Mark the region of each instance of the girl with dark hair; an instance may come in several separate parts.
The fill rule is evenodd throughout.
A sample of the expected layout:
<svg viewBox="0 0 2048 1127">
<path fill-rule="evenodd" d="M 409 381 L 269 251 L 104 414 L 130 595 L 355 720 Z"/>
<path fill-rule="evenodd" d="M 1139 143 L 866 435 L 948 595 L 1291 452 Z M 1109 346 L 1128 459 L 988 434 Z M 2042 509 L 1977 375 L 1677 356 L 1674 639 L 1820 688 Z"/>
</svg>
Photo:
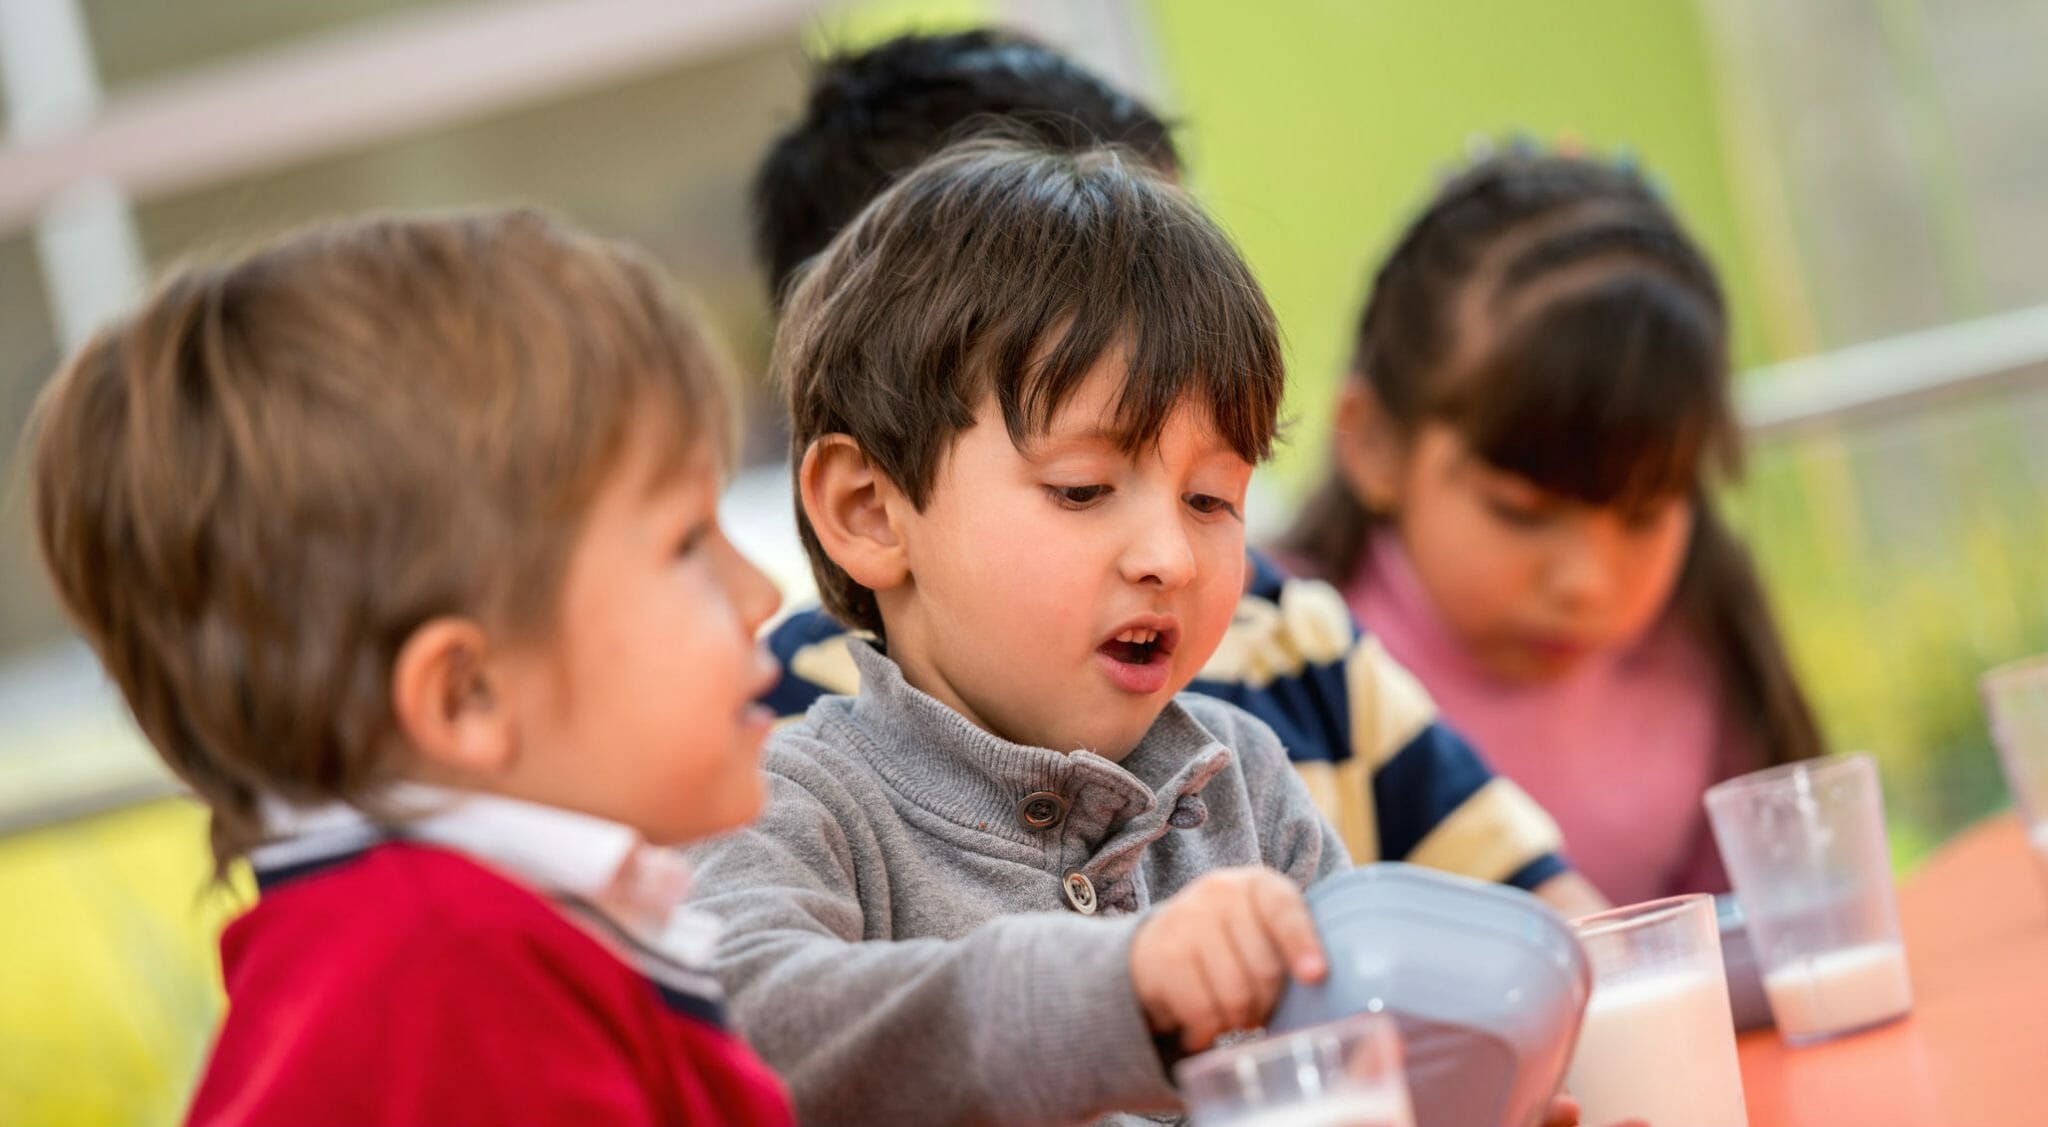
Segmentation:
<svg viewBox="0 0 2048 1127">
<path fill-rule="evenodd" d="M 1436 698 L 1446 717 L 1560 821 L 1575 864 L 1616 903 L 1726 887 L 1701 808 L 1700 792 L 1720 777 L 1822 752 L 1822 740 L 1775 628 L 1748 554 L 1713 508 L 1709 485 L 1740 470 L 1740 434 L 1731 406 L 1725 304 L 1711 267 L 1668 209 L 1633 171 L 1569 157 L 1511 154 L 1486 160 L 1450 181 L 1403 235 L 1379 271 L 1358 328 L 1353 364 L 1337 408 L 1336 470 L 1283 544 L 1303 570 L 1338 584 L 1361 620 Z"/>
</svg>

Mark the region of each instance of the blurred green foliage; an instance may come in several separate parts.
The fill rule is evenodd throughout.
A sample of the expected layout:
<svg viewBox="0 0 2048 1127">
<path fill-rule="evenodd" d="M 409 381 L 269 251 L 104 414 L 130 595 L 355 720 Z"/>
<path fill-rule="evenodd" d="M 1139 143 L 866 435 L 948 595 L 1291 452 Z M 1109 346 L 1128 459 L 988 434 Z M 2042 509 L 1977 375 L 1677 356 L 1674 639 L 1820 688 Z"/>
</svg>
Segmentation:
<svg viewBox="0 0 2048 1127">
<path fill-rule="evenodd" d="M 2039 439 L 2048 432 L 2048 393 L 2038 392 L 1946 407 L 1907 419 L 1788 439 L 1756 451 L 1748 481 L 1729 498 L 1762 567 L 1790 646 L 1836 750 L 1869 750 L 1881 761 L 1896 856 L 1908 864 L 1962 827 L 2010 803 L 1987 729 L 1975 681 L 1990 666 L 2048 649 L 2048 455 Z"/>
</svg>

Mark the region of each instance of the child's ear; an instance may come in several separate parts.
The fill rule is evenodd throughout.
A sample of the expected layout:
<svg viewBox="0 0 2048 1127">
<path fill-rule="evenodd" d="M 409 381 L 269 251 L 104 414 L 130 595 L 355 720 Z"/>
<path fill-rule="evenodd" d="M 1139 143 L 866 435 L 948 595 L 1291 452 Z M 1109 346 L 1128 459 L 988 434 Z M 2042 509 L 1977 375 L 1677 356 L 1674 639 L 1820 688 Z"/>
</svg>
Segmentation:
<svg viewBox="0 0 2048 1127">
<path fill-rule="evenodd" d="M 809 445 L 798 470 L 798 485 L 804 512 L 825 553 L 856 582 L 873 591 L 890 590 L 909 578 L 907 548 L 895 515 L 906 500 L 887 477 L 874 468 L 852 436 L 836 433 L 819 437 Z"/>
<path fill-rule="evenodd" d="M 392 708 L 400 731 L 430 777 L 472 781 L 501 774 L 517 757 L 517 731 L 507 701 L 494 689 L 488 636 L 478 624 L 464 617 L 434 618 L 416 629 L 406 640 L 392 668 L 390 691 Z"/>
<path fill-rule="evenodd" d="M 1337 401 L 1335 451 L 1338 468 L 1352 492 L 1366 509 L 1377 514 L 1388 514 L 1397 509 L 1406 444 L 1366 380 L 1355 375 L 1345 380 Z"/>
</svg>

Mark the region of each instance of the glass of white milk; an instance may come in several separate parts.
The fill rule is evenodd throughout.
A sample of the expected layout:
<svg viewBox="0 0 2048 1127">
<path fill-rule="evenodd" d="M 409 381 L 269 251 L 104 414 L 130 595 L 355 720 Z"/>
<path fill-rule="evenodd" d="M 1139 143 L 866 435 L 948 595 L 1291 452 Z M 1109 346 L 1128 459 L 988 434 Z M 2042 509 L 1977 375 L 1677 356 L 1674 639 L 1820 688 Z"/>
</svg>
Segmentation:
<svg viewBox="0 0 2048 1127">
<path fill-rule="evenodd" d="M 1907 962 L 1900 934 L 1877 766 L 1868 754 L 1854 754 L 1795 762 L 1727 780 L 1708 789 L 1705 799 L 1715 838 L 1747 920 L 1775 1024 L 1788 1043 L 1811 1043 L 1885 1023 L 1909 1013 L 1912 1002 Z"/>
<path fill-rule="evenodd" d="M 1746 1127 L 1747 1119 L 1713 897 L 1693 894 L 1622 907 L 1573 921 L 1592 968 L 1593 985 L 1565 1082 L 1565 1088 L 1581 1102 L 1583 1123 L 1602 1124 L 1641 1119 L 1658 1127 Z"/>
</svg>

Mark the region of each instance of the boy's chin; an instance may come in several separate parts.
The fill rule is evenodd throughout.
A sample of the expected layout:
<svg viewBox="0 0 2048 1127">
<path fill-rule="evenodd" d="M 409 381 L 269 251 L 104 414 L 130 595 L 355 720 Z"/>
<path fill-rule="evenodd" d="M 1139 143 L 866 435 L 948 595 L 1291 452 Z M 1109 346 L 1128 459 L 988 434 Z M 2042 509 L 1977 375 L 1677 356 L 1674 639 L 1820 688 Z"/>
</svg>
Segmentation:
<svg viewBox="0 0 2048 1127">
<path fill-rule="evenodd" d="M 1134 729 L 1127 725 L 1085 732 L 1067 742 L 1064 749 L 1083 748 L 1112 761 L 1120 761 L 1131 753 L 1141 741 L 1157 717 L 1156 711 L 1148 718 L 1143 726 Z"/>
<path fill-rule="evenodd" d="M 765 807 L 767 798 L 767 781 L 764 773 L 755 770 L 749 779 L 734 786 L 708 803 L 699 803 L 691 808 L 689 817 L 679 823 L 654 827 L 639 827 L 649 844 L 667 847 L 681 847 L 743 829 L 755 821 Z"/>
<path fill-rule="evenodd" d="M 1134 750 L 1154 726 L 1177 694 L 1185 689 L 1185 683 L 1169 686 L 1164 690 L 1141 701 L 1125 701 L 1115 724 L 1094 732 L 1097 742 L 1080 744 L 1113 761 L 1120 761 Z"/>
<path fill-rule="evenodd" d="M 1171 701 L 1173 694 L 1162 692 L 1154 698 L 1136 699 L 1128 697 L 1075 701 L 1073 711 L 1046 724 L 992 725 L 986 718 L 970 717 L 978 726 L 1008 741 L 1068 753 L 1084 749 L 1109 760 L 1120 761 L 1139 745 Z"/>
</svg>

